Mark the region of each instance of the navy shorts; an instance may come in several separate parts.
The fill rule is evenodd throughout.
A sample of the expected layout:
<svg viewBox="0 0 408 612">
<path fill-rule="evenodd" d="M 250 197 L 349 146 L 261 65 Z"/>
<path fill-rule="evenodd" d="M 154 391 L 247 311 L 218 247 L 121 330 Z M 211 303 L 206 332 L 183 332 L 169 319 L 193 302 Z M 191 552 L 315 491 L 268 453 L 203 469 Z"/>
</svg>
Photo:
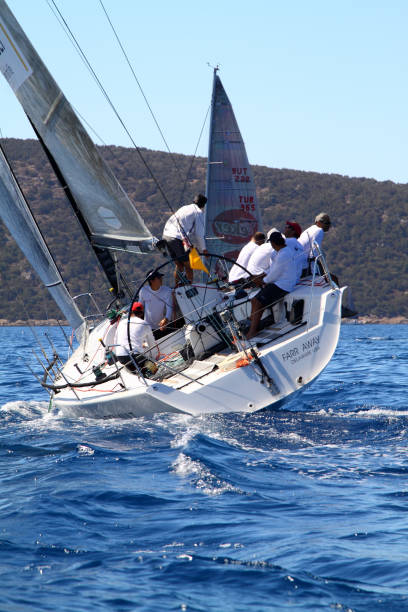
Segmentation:
<svg viewBox="0 0 408 612">
<path fill-rule="evenodd" d="M 275 284 L 271 283 L 272 284 L 266 284 L 261 290 L 255 297 L 263 306 L 271 306 L 278 301 L 284 297 L 288 292 L 282 289 Z"/>
<path fill-rule="evenodd" d="M 185 251 L 182 240 L 175 238 L 168 238 L 164 237 L 165 242 L 166 240 L 168 250 L 170 255 L 173 259 L 177 259 L 183 262 L 189 262 L 189 254 Z"/>
</svg>

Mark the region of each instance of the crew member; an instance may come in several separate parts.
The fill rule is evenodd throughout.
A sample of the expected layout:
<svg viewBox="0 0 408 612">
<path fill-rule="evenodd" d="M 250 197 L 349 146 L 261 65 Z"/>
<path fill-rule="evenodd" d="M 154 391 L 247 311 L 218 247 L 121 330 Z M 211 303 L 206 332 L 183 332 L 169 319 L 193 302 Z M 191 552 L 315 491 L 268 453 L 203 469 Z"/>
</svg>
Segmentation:
<svg viewBox="0 0 408 612">
<path fill-rule="evenodd" d="M 258 247 L 252 254 L 248 262 L 247 269 L 255 282 L 268 272 L 273 259 L 276 255 L 270 241 L 270 236 L 275 232 L 280 233 L 276 228 L 273 228 L 268 231 L 266 242 Z"/>
<path fill-rule="evenodd" d="M 155 340 L 150 325 L 144 319 L 144 310 L 142 302 L 134 302 L 131 308 L 130 321 L 127 315 L 123 316 L 119 322 L 115 336 L 115 353 L 117 361 L 125 365 L 132 372 L 139 368 L 144 376 L 153 372 L 157 367 L 148 358 L 158 358 L 158 350 L 154 350 L 155 344 Z M 129 322 L 129 336 L 128 338 L 128 324 Z M 131 346 L 129 346 L 129 337 L 130 337 Z M 136 367 L 134 362 L 136 362 L 138 368 Z"/>
<path fill-rule="evenodd" d="M 147 283 L 141 289 L 138 297 L 144 308 L 144 321 L 148 323 L 152 329 L 155 340 L 173 331 L 168 328 L 168 324 L 173 320 L 173 291 L 167 286 L 163 285 L 163 274 L 157 271 L 152 271 L 147 278 Z"/>
<path fill-rule="evenodd" d="M 331 221 L 329 215 L 323 211 L 316 216 L 314 224 L 302 232 L 298 240 L 303 249 L 302 266 L 302 275 L 304 276 L 308 274 L 309 270 L 309 260 L 313 259 L 318 254 L 313 244 L 316 243 L 320 248 L 324 237 L 324 233 L 328 232 L 331 226 Z"/>
<path fill-rule="evenodd" d="M 175 270 L 174 274 L 176 287 L 180 282 L 184 275 L 190 283 L 193 281 L 193 271 L 190 266 L 188 252 L 191 246 L 195 246 L 204 256 L 208 254 L 205 241 L 204 208 L 207 202 L 207 198 L 203 194 L 198 194 L 195 198 L 193 203 L 179 208 L 167 221 L 164 227 L 163 234 L 163 238 L 166 242 L 169 253 L 175 261 Z"/>
<path fill-rule="evenodd" d="M 297 275 L 297 280 L 298 282 L 302 274 L 303 260 L 303 248 L 298 239 L 302 233 L 302 229 L 300 225 L 296 222 L 287 221 L 283 234 L 284 234 L 287 247 L 291 248 L 294 252 L 294 260 L 296 265 Z"/>
<path fill-rule="evenodd" d="M 251 239 L 241 250 L 236 261 L 236 264 L 233 265 L 229 273 L 228 279 L 230 283 L 236 282 L 241 279 L 245 279 L 248 275 L 242 268 L 246 268 L 250 258 L 253 253 L 257 248 L 265 243 L 265 235 L 261 232 L 256 232 L 251 238 Z"/>
<path fill-rule="evenodd" d="M 262 280 L 264 285 L 261 291 L 251 300 L 251 322 L 247 337 L 249 339 L 256 335 L 263 312 L 266 307 L 271 306 L 282 298 L 289 292 L 293 290 L 296 283 L 296 266 L 294 261 L 293 250 L 287 247 L 284 238 L 280 232 L 273 232 L 270 236 L 269 240 L 273 249 L 276 253 L 269 270 Z"/>
</svg>

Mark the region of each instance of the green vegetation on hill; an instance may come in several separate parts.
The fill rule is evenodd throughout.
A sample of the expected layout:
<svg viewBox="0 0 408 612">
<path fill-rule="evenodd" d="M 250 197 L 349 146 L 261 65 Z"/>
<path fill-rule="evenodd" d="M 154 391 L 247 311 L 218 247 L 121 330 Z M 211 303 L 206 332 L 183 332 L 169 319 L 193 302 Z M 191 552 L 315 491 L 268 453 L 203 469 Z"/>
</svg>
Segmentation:
<svg viewBox="0 0 408 612">
<path fill-rule="evenodd" d="M 357 309 L 360 313 L 381 316 L 408 316 L 408 185 L 335 175 L 253 166 L 265 229 L 274 226 L 282 229 L 287 219 L 296 220 L 305 228 L 312 224 L 316 213 L 327 210 L 333 221 L 333 227 L 325 236 L 323 245 L 330 267 L 344 285 L 351 285 Z M 77 295 L 105 286 L 92 253 L 38 142 L 34 140 L 4 139 L 3 145 L 19 181 L 71 293 Z M 16 320 L 56 318 L 61 315 L 4 226 L 0 222 L 0 319 Z M 170 212 L 135 150 L 107 145 L 100 150 L 154 235 L 160 237 L 164 223 Z M 205 189 L 206 160 L 182 155 L 172 155 L 157 151 L 143 150 L 144 155 L 172 205 L 178 207 L 180 200 L 187 204 L 196 193 Z M 139 279 L 151 268 L 161 262 L 159 254 L 140 257 L 121 255 L 120 263 L 125 273 Z M 184 178 L 189 172 L 190 176 L 183 194 Z M 106 304 L 106 295 L 101 295 L 101 307 Z"/>
</svg>

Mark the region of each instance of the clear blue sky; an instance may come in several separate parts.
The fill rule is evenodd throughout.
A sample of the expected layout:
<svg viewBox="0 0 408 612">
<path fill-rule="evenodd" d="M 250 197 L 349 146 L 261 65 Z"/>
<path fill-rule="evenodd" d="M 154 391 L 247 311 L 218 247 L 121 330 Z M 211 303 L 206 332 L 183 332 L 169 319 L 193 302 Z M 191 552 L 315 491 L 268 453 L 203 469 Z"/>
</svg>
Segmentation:
<svg viewBox="0 0 408 612">
<path fill-rule="evenodd" d="M 222 65 L 220 75 L 231 101 L 246 144 L 250 162 L 277 168 L 288 168 L 408 183 L 408 2 L 404 0 L 261 0 L 210 0 L 199 2 L 188 0 L 103 0 L 172 151 L 188 154 L 193 153 L 210 100 L 212 73 L 206 62 Z M 94 128 L 106 144 L 132 146 L 54 16 L 45 0 L 8 0 L 8 4 L 69 100 Z M 143 147 L 166 150 L 130 72 L 121 55 L 98 0 L 55 0 L 138 144 Z M 0 77 L 1 109 L 0 127 L 3 136 L 25 138 L 34 136 L 5 79 Z M 207 130 L 198 151 L 198 155 L 207 156 Z"/>
</svg>

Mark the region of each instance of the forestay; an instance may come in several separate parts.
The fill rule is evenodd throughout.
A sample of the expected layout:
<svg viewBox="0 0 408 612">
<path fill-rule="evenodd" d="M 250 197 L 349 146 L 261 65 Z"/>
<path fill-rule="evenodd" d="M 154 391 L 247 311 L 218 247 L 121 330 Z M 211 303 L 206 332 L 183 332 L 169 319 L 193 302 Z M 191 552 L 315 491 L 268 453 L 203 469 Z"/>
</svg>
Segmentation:
<svg viewBox="0 0 408 612">
<path fill-rule="evenodd" d="M 41 279 L 70 325 L 75 331 L 78 341 L 82 339 L 85 329 L 85 321 L 68 292 L 50 253 L 20 189 L 13 175 L 3 152 L 0 147 L 0 216 L 28 260 Z"/>
<path fill-rule="evenodd" d="M 230 102 L 215 68 L 214 74 L 207 173 L 207 187 L 206 226 L 207 248 L 210 252 L 236 260 L 240 250 L 250 239 L 254 232 L 262 230 L 260 210 L 257 201 L 252 169 L 249 165 L 244 143 Z"/>
<path fill-rule="evenodd" d="M 74 199 L 78 214 L 91 242 L 94 247 L 124 250 L 137 252 L 150 250 L 152 243 L 152 236 L 134 206 L 101 156 L 68 102 L 3 0 L 0 0 L 0 68 L 27 114 L 44 146 L 55 162 L 62 178 L 66 183 Z"/>
</svg>

